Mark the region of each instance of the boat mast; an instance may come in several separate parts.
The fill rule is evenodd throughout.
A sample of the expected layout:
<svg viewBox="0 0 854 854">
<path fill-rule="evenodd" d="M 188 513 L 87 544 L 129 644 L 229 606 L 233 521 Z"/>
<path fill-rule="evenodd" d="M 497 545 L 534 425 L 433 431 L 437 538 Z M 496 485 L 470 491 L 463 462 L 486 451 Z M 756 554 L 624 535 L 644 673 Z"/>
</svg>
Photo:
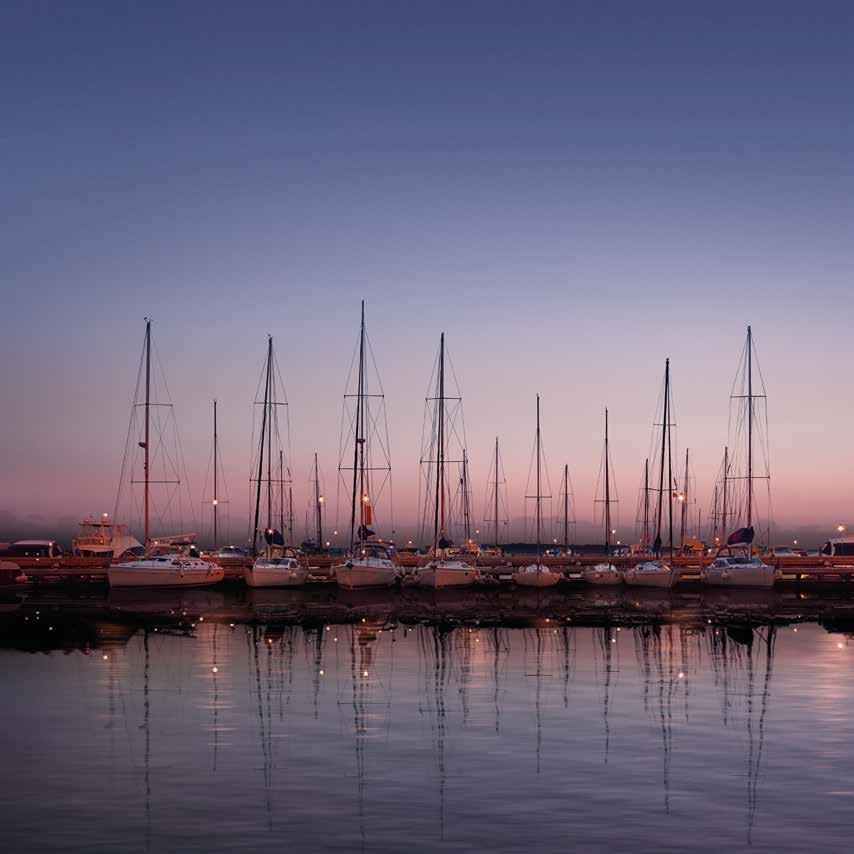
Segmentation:
<svg viewBox="0 0 854 854">
<path fill-rule="evenodd" d="M 293 511 L 293 502 L 292 485 L 289 484 L 288 522 L 289 542 L 292 546 L 294 544 L 293 533 L 294 516 Z"/>
<path fill-rule="evenodd" d="M 728 470 L 729 466 L 728 459 L 728 446 L 725 446 L 723 469 L 722 509 L 721 522 L 721 539 L 722 545 L 726 545 L 727 531 L 727 504 L 728 492 L 727 488 L 728 484 Z"/>
<path fill-rule="evenodd" d="M 440 338 L 438 414 L 437 447 L 437 466 L 434 529 L 434 555 L 439 545 L 440 538 L 444 541 L 445 531 L 444 471 L 444 331 Z"/>
<path fill-rule="evenodd" d="M 318 454 L 315 452 L 314 456 L 315 460 L 315 495 L 316 517 L 316 531 L 318 548 L 323 549 L 322 518 L 322 498 L 320 494 L 319 485 Z"/>
<path fill-rule="evenodd" d="M 469 506 L 469 488 L 468 465 L 468 455 L 463 447 L 463 474 L 462 478 L 463 498 L 463 533 L 466 539 L 466 543 L 471 543 L 471 512 Z"/>
<path fill-rule="evenodd" d="M 213 473 L 213 546 L 216 550 L 218 543 L 218 506 L 217 489 L 218 483 L 217 478 L 218 456 L 217 417 L 217 400 L 213 399 L 213 433 L 214 447 L 213 454 L 214 458 Z"/>
<path fill-rule="evenodd" d="M 266 438 L 268 405 L 270 390 L 270 373 L 269 368 L 272 351 L 272 336 L 268 336 L 267 365 L 263 406 L 257 483 L 253 532 L 253 554 L 256 554 L 261 495 L 261 487 L 263 471 L 265 438 Z"/>
<path fill-rule="evenodd" d="M 568 464 L 565 464 L 564 475 L 564 551 L 568 551 L 568 512 L 569 508 L 568 495 Z"/>
<path fill-rule="evenodd" d="M 149 494 L 150 484 L 149 461 L 150 417 L 150 378 L 151 356 L 150 348 L 151 334 L 151 320 L 146 318 L 145 346 L 146 358 L 145 396 L 144 415 L 144 539 L 146 552 L 149 544 Z"/>
<path fill-rule="evenodd" d="M 272 471 L 272 440 L 273 410 L 274 384 L 272 350 L 272 336 L 269 343 L 268 366 L 268 383 L 270 391 L 268 399 L 269 412 L 268 417 L 269 428 L 267 431 L 267 529 L 272 530 L 272 479 L 271 475 Z"/>
<path fill-rule="evenodd" d="M 685 471 L 683 489 L 682 493 L 683 497 L 680 527 L 680 549 L 684 552 L 688 508 L 689 492 L 689 449 L 686 448 L 685 463 Z"/>
<path fill-rule="evenodd" d="M 364 300 L 362 300 L 359 345 L 359 365 L 357 385 L 357 397 L 354 427 L 354 456 L 351 522 L 350 551 L 353 551 L 355 540 L 355 529 L 357 494 L 358 489 L 358 501 L 361 508 L 360 513 L 360 519 L 359 542 L 362 538 L 361 529 L 364 523 L 364 452 L 360 453 L 360 449 L 364 442 L 364 438 L 361 434 L 362 422 L 363 418 L 362 413 L 364 402 L 364 349 L 365 341 Z"/>
<path fill-rule="evenodd" d="M 536 511 L 537 558 L 538 570 L 540 565 L 541 555 L 541 447 L 540 424 L 540 399 L 537 393 L 536 400 L 536 414 L 537 418 L 536 429 L 537 480 Z"/>
<path fill-rule="evenodd" d="M 645 460 L 643 512 L 643 527 L 642 544 L 644 551 L 648 550 L 649 544 L 649 460 L 647 457 Z"/>
<path fill-rule="evenodd" d="M 753 495 L 753 404 L 752 381 L 752 329 L 748 324 L 747 336 L 748 378 L 748 488 L 747 511 L 747 526 L 749 529 L 752 525 Z"/>
<path fill-rule="evenodd" d="M 605 412 L 605 522 L 606 552 L 610 558 L 611 546 L 610 542 L 611 534 L 611 522 L 610 509 L 609 456 L 608 421 L 608 410 L 606 407 Z"/>
<path fill-rule="evenodd" d="M 673 486 L 674 482 L 673 473 L 672 446 L 671 423 L 672 415 L 670 403 L 669 364 L 668 358 L 666 368 L 666 385 L 667 417 L 664 428 L 667 435 L 668 461 L 668 498 L 669 520 L 669 549 L 671 563 L 673 558 Z"/>
<path fill-rule="evenodd" d="M 495 444 L 495 481 L 494 504 L 495 542 L 495 546 L 498 547 L 499 541 L 498 527 L 499 509 L 499 485 L 498 481 L 499 461 L 499 450 L 498 437 L 496 437 Z"/>
<path fill-rule="evenodd" d="M 658 551 L 660 552 L 664 486 L 664 467 L 667 438 L 667 428 L 669 413 L 669 358 L 667 358 L 665 369 L 665 383 L 663 409 L 661 452 L 659 476 L 658 502 L 657 509 L 657 534 L 656 541 L 659 547 Z"/>
</svg>

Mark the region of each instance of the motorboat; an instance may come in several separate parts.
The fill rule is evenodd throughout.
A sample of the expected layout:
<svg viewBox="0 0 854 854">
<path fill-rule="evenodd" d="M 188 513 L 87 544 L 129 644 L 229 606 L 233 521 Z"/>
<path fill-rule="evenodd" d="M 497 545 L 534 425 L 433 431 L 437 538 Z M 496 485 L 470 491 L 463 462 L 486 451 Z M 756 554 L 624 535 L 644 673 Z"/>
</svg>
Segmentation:
<svg viewBox="0 0 854 854">
<path fill-rule="evenodd" d="M 75 557 L 116 560 L 127 560 L 143 558 L 145 554 L 145 547 L 129 533 L 128 525 L 110 521 L 109 515 L 105 513 L 98 520 L 90 516 L 83 519 L 79 524 L 79 532 L 72 542 L 72 552 Z"/>
</svg>

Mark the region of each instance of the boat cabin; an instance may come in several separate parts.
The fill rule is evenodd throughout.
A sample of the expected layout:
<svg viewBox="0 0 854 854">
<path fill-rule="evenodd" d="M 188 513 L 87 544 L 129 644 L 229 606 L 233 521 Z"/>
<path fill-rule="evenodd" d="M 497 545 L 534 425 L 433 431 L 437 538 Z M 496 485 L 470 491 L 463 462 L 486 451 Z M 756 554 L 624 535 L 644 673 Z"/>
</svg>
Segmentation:
<svg viewBox="0 0 854 854">
<path fill-rule="evenodd" d="M 751 546 L 747 545 L 735 545 L 733 546 L 725 546 L 719 549 L 712 566 L 718 568 L 724 568 L 736 565 L 760 565 L 763 563 L 760 557 L 753 555 Z"/>
<path fill-rule="evenodd" d="M 395 556 L 395 550 L 393 544 L 374 542 L 363 542 L 359 548 L 361 557 L 382 559 L 387 560 L 394 560 Z"/>
<path fill-rule="evenodd" d="M 13 543 L 7 548 L 3 556 L 9 558 L 43 558 L 50 559 L 61 558 L 63 555 L 63 551 L 60 545 L 54 541 L 30 540 L 21 540 Z"/>
<path fill-rule="evenodd" d="M 826 541 L 822 546 L 820 550 L 820 555 L 833 557 L 842 556 L 850 556 L 854 557 L 854 536 L 849 535 L 844 537 L 837 538 Z"/>
</svg>

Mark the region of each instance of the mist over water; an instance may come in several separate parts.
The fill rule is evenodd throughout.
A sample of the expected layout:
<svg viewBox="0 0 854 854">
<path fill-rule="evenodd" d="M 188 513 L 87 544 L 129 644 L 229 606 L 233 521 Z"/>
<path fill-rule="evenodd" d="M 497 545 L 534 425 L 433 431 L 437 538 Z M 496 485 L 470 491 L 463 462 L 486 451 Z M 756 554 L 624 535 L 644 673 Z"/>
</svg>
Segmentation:
<svg viewBox="0 0 854 854">
<path fill-rule="evenodd" d="M 367 851 L 681 850 L 842 851 L 854 827 L 854 799 L 847 760 L 854 727 L 848 713 L 854 693 L 846 619 L 851 606 L 846 597 L 803 603 L 794 596 L 770 593 L 652 596 L 479 593 L 467 597 L 278 591 L 162 593 L 91 595 L 73 602 L 46 596 L 3 608 L 0 677 L 4 698 L 0 718 L 5 766 L 0 792 L 9 850 L 232 851 L 236 850 Z"/>
</svg>

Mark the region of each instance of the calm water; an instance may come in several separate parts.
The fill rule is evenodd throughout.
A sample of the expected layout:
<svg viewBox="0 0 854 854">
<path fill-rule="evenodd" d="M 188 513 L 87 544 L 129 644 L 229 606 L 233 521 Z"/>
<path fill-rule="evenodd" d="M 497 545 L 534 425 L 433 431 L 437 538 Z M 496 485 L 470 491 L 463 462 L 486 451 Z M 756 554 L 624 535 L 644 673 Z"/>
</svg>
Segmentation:
<svg viewBox="0 0 854 854">
<path fill-rule="evenodd" d="M 849 850 L 854 824 L 854 649 L 843 629 L 854 627 L 854 602 L 770 594 L 628 598 L 616 594 L 490 593 L 442 598 L 418 595 L 345 597 L 333 592 L 204 592 L 63 601 L 49 597 L 0 607 L 0 706 L 2 838 L 8 851 L 530 851 Z"/>
</svg>

